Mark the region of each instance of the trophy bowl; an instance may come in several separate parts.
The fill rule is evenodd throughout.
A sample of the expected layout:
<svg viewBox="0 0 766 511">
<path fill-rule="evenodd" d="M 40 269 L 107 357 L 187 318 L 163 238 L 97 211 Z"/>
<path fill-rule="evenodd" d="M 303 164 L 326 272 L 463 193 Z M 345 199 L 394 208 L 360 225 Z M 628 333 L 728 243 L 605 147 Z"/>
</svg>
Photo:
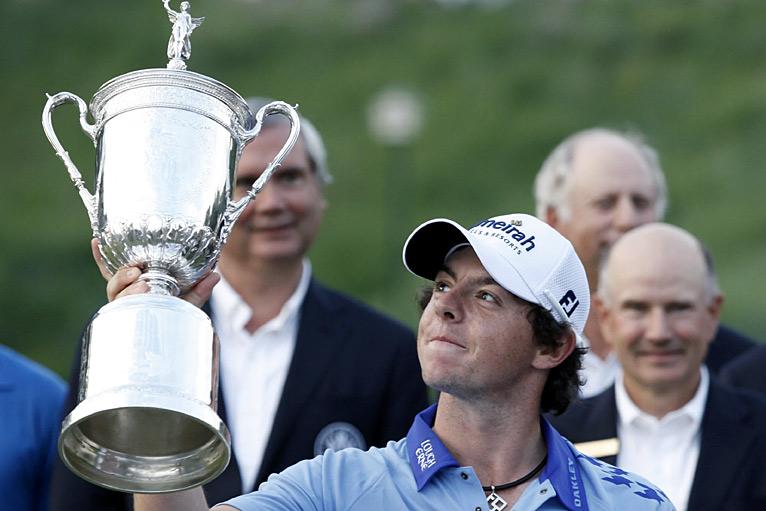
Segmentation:
<svg viewBox="0 0 766 511">
<path fill-rule="evenodd" d="M 189 32 L 175 31 L 179 18 L 170 17 L 175 24 L 168 50 L 171 58 L 167 69 L 148 69 L 131 72 L 108 81 L 95 94 L 89 106 L 79 97 L 66 91 L 49 97 L 42 114 L 43 130 L 66 168 L 83 201 L 105 265 L 112 273 L 127 265 L 140 267 L 150 293 L 119 298 L 99 309 L 84 334 L 77 407 L 64 419 L 58 445 L 63 462 L 77 475 L 100 486 L 121 491 L 148 493 L 176 491 L 205 483 L 224 471 L 230 457 L 230 437 L 226 426 L 216 414 L 218 389 L 218 343 L 210 319 L 200 310 L 178 297 L 213 269 L 234 222 L 267 181 L 297 140 L 301 123 L 293 106 L 275 100 L 253 115 L 244 99 L 229 87 L 206 76 L 186 70 L 187 46 Z M 245 145 L 257 136 L 265 116 L 285 115 L 292 125 L 287 141 L 243 199 L 231 201 L 236 164 Z M 95 193 L 91 195 L 52 127 L 52 111 L 68 102 L 78 106 L 81 127 L 96 146 Z M 188 2 L 183 12 L 172 15 L 188 15 Z M 203 18 L 190 18 L 195 23 L 197 27 Z"/>
</svg>

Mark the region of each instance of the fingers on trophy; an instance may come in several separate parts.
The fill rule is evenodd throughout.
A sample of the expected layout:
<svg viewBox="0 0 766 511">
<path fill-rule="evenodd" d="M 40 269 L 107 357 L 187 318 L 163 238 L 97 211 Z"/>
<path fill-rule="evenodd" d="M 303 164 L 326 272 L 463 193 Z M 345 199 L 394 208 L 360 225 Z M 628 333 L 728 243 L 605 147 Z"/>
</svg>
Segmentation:
<svg viewBox="0 0 766 511">
<path fill-rule="evenodd" d="M 218 343 L 209 317 L 200 309 L 219 277 L 212 270 L 233 225 L 249 201 L 255 197 L 296 142 L 301 127 L 296 110 L 285 102 L 274 101 L 253 114 L 240 94 L 212 78 L 184 69 L 191 52 L 189 37 L 204 18 L 191 18 L 189 2 L 182 2 L 179 13 L 169 8 L 169 0 L 162 0 L 173 26 L 167 68 L 135 70 L 104 83 L 88 104 L 75 94 L 64 92 L 49 96 L 41 117 L 44 130 L 57 155 L 62 159 L 88 213 L 97 259 L 102 274 L 109 279 L 109 303 L 99 310 L 84 333 L 78 404 L 64 420 L 58 446 L 60 456 L 75 474 L 102 487 L 131 492 L 152 493 L 175 491 L 203 484 L 221 473 L 230 459 L 230 433 L 216 413 L 218 392 Z M 292 127 L 286 143 L 243 199 L 231 200 L 235 167 L 245 145 L 257 136 L 264 118 L 276 114 L 287 117 Z M 78 105 L 80 126 L 96 147 L 95 193 L 89 192 L 81 174 L 56 136 L 52 123 L 52 111 L 66 102 Z M 127 268 L 140 269 L 140 276 L 131 275 Z"/>
</svg>

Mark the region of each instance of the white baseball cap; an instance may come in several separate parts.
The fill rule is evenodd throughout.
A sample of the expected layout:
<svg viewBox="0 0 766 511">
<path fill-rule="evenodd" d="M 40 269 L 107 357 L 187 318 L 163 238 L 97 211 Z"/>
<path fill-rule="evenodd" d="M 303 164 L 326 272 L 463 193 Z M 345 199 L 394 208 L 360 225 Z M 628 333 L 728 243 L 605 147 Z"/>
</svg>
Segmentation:
<svg viewBox="0 0 766 511">
<path fill-rule="evenodd" d="M 447 258 L 458 248 L 471 245 L 485 269 L 496 282 L 509 292 L 522 299 L 540 305 L 551 313 L 558 323 L 569 323 L 577 334 L 581 334 L 586 322 L 590 306 L 590 293 L 585 269 L 570 242 L 550 226 L 537 218 L 526 214 L 509 214 L 486 219 L 467 229 L 452 220 L 440 218 L 424 222 L 412 232 L 405 243 L 403 251 L 403 261 L 408 270 L 418 276 L 432 280 L 443 267 Z"/>
</svg>

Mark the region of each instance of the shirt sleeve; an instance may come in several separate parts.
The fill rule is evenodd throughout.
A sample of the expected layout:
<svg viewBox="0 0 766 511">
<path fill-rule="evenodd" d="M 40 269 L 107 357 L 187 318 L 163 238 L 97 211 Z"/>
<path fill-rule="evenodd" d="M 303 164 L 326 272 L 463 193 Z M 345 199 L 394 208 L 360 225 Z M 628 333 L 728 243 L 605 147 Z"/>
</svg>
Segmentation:
<svg viewBox="0 0 766 511">
<path fill-rule="evenodd" d="M 224 503 L 243 511 L 321 511 L 325 509 L 322 492 L 322 471 L 323 457 L 319 456 L 311 460 L 303 461 L 278 474 L 271 475 L 266 482 L 262 483 L 257 491 L 230 500 Z"/>
</svg>

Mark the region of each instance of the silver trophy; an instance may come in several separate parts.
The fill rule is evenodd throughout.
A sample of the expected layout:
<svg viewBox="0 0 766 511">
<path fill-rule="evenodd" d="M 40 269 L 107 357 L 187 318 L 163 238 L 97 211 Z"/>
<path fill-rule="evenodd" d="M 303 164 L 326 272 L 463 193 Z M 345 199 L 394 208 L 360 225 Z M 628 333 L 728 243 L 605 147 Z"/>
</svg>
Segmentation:
<svg viewBox="0 0 766 511">
<path fill-rule="evenodd" d="M 285 102 L 271 102 L 253 115 L 243 98 L 229 87 L 206 76 L 185 70 L 191 51 L 189 36 L 204 18 L 191 18 L 189 2 L 182 2 L 180 13 L 169 8 L 169 0 L 162 0 L 174 29 L 168 45 L 168 68 L 139 70 L 111 79 L 96 92 L 89 107 L 94 124 L 87 122 L 88 107 L 80 97 L 64 91 L 49 97 L 42 114 L 43 129 L 57 154 L 64 162 L 85 206 L 105 264 L 113 272 L 126 265 L 138 265 L 151 292 L 120 298 L 100 309 L 84 334 L 78 405 L 64 420 L 58 446 L 65 464 L 82 478 L 104 487 L 129 492 L 154 493 L 180 490 L 205 483 L 224 471 L 230 457 L 230 438 L 227 428 L 217 414 L 218 342 L 207 314 L 177 297 L 205 276 L 214 266 L 233 225 L 250 200 L 260 191 L 297 139 L 300 127 L 297 112 Z M 285 144 L 247 194 L 235 203 L 230 200 L 236 164 L 245 145 L 258 135 L 264 117 L 278 113 L 288 118 L 292 128 Z M 97 156 L 95 194 L 88 193 L 80 173 L 57 138 L 50 119 L 54 108 L 68 102 L 77 104 L 81 127 L 95 144 Z"/>
</svg>

